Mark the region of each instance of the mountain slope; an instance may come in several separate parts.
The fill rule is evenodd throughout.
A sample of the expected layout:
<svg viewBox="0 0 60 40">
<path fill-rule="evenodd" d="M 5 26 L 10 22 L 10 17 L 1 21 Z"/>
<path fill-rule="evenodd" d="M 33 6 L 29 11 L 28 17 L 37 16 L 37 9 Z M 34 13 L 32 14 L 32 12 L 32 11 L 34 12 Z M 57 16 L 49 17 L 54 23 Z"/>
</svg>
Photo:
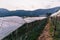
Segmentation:
<svg viewBox="0 0 60 40">
<path fill-rule="evenodd" d="M 6 9 L 0 9 L 0 17 L 9 16 L 35 16 L 46 15 L 46 13 L 52 13 L 52 14 L 58 11 L 59 9 L 60 11 L 60 7 L 53 7 L 55 8 L 45 9 L 39 9 L 32 11 L 19 10 L 14 11 L 10 11 Z"/>
<path fill-rule="evenodd" d="M 50 24 L 48 23 L 45 27 L 45 28 L 42 33 L 38 39 L 39 40 L 52 40 L 52 38 L 49 31 L 50 31 L 49 27 L 50 29 Z"/>
</svg>

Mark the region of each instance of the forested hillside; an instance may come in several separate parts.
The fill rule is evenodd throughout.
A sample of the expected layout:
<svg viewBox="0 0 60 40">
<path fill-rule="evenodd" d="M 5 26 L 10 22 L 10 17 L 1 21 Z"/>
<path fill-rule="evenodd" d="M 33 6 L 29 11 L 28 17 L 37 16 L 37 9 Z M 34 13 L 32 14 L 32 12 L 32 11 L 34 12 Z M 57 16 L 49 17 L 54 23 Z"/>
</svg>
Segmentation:
<svg viewBox="0 0 60 40">
<path fill-rule="evenodd" d="M 53 31 L 52 31 L 54 35 L 53 34 L 53 39 L 56 40 L 60 40 L 60 16 L 53 16 L 55 17 L 51 18 L 51 21 L 53 26 L 52 27 Z"/>
<path fill-rule="evenodd" d="M 27 23 L 25 24 L 21 27 L 14 31 L 4 38 L 1 40 L 60 40 L 60 18 L 59 20 L 60 17 L 56 16 L 52 17 L 47 16 L 49 17 L 42 20 L 35 21 L 31 23 Z"/>
<path fill-rule="evenodd" d="M 6 37 L 1 40 L 37 40 L 38 36 L 41 34 L 43 29 L 44 29 L 46 24 L 47 24 L 47 19 L 42 19 L 44 20 L 37 21 L 30 23 L 24 25 L 16 30 Z"/>
</svg>

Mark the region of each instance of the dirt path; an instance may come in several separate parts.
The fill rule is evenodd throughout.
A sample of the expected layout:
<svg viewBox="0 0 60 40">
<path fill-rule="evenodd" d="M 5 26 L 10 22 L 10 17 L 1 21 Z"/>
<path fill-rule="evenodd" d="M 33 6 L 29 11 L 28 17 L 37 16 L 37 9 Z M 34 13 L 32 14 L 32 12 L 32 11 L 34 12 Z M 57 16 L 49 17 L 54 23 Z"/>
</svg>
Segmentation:
<svg viewBox="0 0 60 40">
<path fill-rule="evenodd" d="M 51 36 L 50 35 L 50 31 L 49 33 L 50 29 L 49 31 L 50 27 L 50 24 L 48 22 L 44 29 L 42 33 L 38 38 L 38 40 L 52 40 Z"/>
</svg>

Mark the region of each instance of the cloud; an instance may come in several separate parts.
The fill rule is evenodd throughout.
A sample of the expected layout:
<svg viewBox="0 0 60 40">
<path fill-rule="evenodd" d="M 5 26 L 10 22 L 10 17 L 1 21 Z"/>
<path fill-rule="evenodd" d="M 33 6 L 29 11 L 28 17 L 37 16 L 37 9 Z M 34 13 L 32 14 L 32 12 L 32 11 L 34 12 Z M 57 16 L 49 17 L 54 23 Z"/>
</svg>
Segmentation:
<svg viewBox="0 0 60 40">
<path fill-rule="evenodd" d="M 49 8 L 57 6 L 60 6 L 60 1 L 58 0 L 0 0 L 0 8 L 6 8 L 10 10 L 22 9 L 27 10 L 34 10 L 40 8 Z"/>
</svg>

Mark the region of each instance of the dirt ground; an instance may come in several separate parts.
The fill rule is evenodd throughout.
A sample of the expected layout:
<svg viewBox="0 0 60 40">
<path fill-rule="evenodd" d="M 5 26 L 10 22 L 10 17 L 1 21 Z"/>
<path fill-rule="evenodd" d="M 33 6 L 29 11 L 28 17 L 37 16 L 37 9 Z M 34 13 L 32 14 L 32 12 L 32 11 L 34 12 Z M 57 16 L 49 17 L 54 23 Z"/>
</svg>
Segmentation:
<svg viewBox="0 0 60 40">
<path fill-rule="evenodd" d="M 37 40 L 52 40 L 52 38 L 50 34 L 50 29 L 49 31 L 50 27 L 50 24 L 48 22 L 44 29 L 41 35 L 39 36 Z"/>
</svg>

